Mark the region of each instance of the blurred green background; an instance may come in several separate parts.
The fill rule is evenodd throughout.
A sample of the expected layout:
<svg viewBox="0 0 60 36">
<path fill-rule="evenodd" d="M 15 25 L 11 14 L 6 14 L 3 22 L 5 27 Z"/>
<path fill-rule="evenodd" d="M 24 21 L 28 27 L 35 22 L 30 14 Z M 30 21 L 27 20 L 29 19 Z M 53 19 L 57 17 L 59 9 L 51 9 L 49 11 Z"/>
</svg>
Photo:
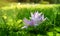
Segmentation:
<svg viewBox="0 0 60 36">
<path fill-rule="evenodd" d="M 9 5 L 9 3 L 19 3 L 17 2 L 22 3 L 33 3 L 31 4 L 35 3 L 44 4 L 60 4 L 60 0 L 0 0 L 0 8 L 2 6 Z"/>
<path fill-rule="evenodd" d="M 0 0 L 0 36 L 60 36 L 60 0 Z M 30 16 L 30 14 L 32 12 L 34 13 L 35 11 L 38 11 L 40 13 L 41 12 L 45 15 L 45 17 L 47 17 L 50 20 L 45 22 L 45 23 L 42 24 L 40 27 L 37 27 L 37 29 L 28 28 L 27 30 L 25 29 L 24 30 L 21 30 L 21 27 L 25 25 L 23 24 L 23 20 L 25 16 L 28 20 Z M 38 30 L 37 30 L 38 29 Z"/>
</svg>

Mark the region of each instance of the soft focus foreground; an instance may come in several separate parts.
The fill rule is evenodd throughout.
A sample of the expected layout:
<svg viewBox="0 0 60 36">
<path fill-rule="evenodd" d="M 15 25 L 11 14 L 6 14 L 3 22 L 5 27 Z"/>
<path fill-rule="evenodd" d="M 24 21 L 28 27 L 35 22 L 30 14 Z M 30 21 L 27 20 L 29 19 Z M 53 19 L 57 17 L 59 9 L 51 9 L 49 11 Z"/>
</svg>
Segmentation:
<svg viewBox="0 0 60 36">
<path fill-rule="evenodd" d="M 60 5 L 56 5 L 54 4 L 54 5 L 42 5 L 42 4 L 20 4 L 20 3 L 17 4 L 17 3 L 15 5 L 14 4 L 12 4 L 8 6 L 2 7 L 0 8 L 0 36 L 59 36 L 60 35 L 60 18 L 59 15 L 60 15 Z M 39 26 L 34 27 L 32 26 L 32 27 L 29 26 L 27 29 L 24 28 L 24 29 L 21 29 L 24 26 L 24 22 L 23 19 L 26 17 L 29 20 L 33 19 L 34 21 L 38 19 L 33 17 L 37 17 L 37 16 L 32 17 L 33 14 L 30 15 L 30 13 L 35 13 L 35 11 L 38 11 L 39 13 L 43 13 L 44 14 L 44 19 L 46 17 L 49 18 L 42 23 Z M 40 18 L 38 18 L 39 20 Z M 31 17 L 30 17 L 31 16 Z M 34 19 L 33 18 L 34 18 Z"/>
</svg>

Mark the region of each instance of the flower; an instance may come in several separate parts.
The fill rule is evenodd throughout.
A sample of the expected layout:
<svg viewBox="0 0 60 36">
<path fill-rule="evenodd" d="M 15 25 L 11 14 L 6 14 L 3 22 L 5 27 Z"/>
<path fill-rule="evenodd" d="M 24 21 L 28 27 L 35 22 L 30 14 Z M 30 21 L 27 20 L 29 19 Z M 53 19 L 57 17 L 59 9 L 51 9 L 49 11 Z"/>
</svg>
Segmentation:
<svg viewBox="0 0 60 36">
<path fill-rule="evenodd" d="M 31 20 L 37 21 L 36 22 L 36 24 L 45 20 L 47 19 L 45 17 L 44 19 L 44 14 L 40 13 L 38 13 L 38 10 L 37 12 L 33 13 L 35 14 L 31 13 Z"/>
<path fill-rule="evenodd" d="M 46 18 L 44 18 L 44 14 L 40 13 L 37 12 L 39 11 L 35 12 L 34 15 L 32 12 L 31 15 L 30 20 L 28 20 L 25 18 L 24 17 L 23 21 L 25 25 L 25 26 L 21 28 L 27 28 L 29 26 L 36 26 L 40 24 L 42 22 L 46 20 Z"/>
</svg>

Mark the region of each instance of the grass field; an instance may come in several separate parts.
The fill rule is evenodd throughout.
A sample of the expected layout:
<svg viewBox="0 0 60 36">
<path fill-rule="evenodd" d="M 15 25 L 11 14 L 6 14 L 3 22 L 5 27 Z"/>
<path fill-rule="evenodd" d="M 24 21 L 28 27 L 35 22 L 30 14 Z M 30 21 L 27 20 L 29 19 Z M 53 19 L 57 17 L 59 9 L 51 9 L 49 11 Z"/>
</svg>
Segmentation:
<svg viewBox="0 0 60 36">
<path fill-rule="evenodd" d="M 0 36 L 59 36 L 60 34 L 60 5 L 58 4 L 42 5 L 43 4 L 12 4 L 9 6 L 1 7 L 0 10 Z M 45 21 L 47 22 L 41 23 L 43 24 L 38 27 L 34 29 L 33 30 L 30 26 L 28 29 L 25 29 L 21 30 L 21 27 L 24 26 L 23 20 L 26 16 L 27 19 L 30 19 L 30 13 L 33 12 L 34 13 L 36 11 L 40 12 L 38 13 L 42 12 L 44 15 L 44 16 L 48 18 L 50 20 Z M 40 30 L 37 30 L 38 29 Z"/>
</svg>

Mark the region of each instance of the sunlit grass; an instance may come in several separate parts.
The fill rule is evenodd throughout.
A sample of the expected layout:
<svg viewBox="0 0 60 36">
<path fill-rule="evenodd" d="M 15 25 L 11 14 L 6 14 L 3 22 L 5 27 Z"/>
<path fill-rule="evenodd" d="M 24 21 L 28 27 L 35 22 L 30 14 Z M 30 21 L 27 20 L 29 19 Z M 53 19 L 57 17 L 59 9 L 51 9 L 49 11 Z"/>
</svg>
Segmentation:
<svg viewBox="0 0 60 36">
<path fill-rule="evenodd" d="M 47 33 L 49 36 L 53 36 L 53 32 L 49 32 Z"/>
<path fill-rule="evenodd" d="M 12 4 L 8 6 L 2 7 L 2 9 L 9 10 L 7 9 L 12 9 L 19 8 L 17 9 L 24 8 L 39 8 L 37 7 L 42 8 L 51 8 L 57 5 L 51 4 L 45 4 L 47 5 L 41 4 L 27 4 L 15 3 L 16 4 Z"/>
</svg>

